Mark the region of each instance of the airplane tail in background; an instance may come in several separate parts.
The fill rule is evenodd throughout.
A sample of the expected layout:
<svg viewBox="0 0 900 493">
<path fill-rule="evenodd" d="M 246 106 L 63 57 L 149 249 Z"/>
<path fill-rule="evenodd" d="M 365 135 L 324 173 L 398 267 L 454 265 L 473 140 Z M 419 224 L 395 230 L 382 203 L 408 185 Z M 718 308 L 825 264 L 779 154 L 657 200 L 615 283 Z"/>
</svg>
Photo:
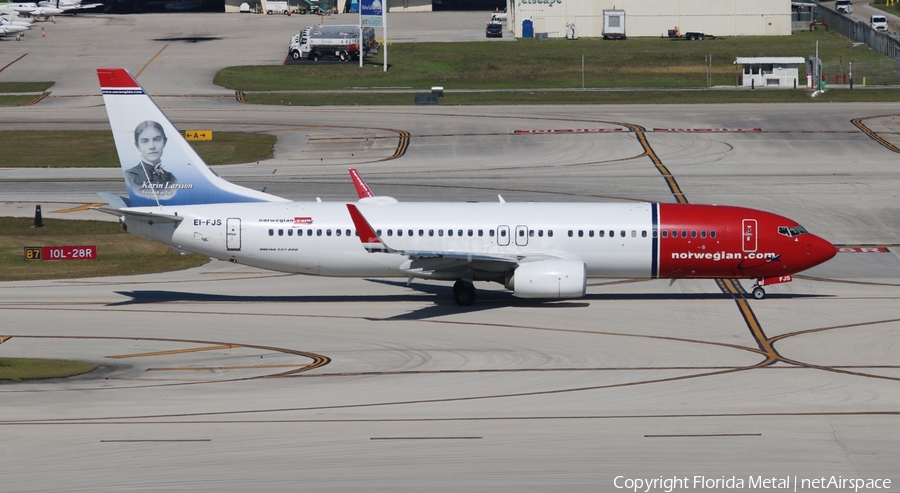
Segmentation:
<svg viewBox="0 0 900 493">
<path fill-rule="evenodd" d="M 102 68 L 97 70 L 104 100 L 129 195 L 131 207 L 252 202 L 284 202 L 288 200 L 233 184 L 219 177 L 209 168 L 155 103 L 127 70 L 120 68 Z"/>
</svg>

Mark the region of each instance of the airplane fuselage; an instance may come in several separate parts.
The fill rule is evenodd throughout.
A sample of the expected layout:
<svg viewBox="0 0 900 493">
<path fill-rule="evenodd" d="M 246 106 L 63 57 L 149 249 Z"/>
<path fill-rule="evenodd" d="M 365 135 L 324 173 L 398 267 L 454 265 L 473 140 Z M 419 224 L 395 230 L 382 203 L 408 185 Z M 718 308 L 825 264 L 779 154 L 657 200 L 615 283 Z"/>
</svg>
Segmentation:
<svg viewBox="0 0 900 493">
<path fill-rule="evenodd" d="M 583 262 L 588 277 L 641 278 L 769 278 L 799 272 L 831 258 L 836 251 L 828 242 L 803 230 L 794 220 L 762 211 L 730 206 L 636 203 L 426 203 L 356 204 L 387 245 L 408 252 L 460 252 L 468 254 L 525 257 L 544 255 Z M 448 267 L 449 259 L 412 260 L 402 255 L 367 252 L 362 246 L 344 202 L 291 202 L 176 206 L 133 209 L 185 217 L 179 224 L 126 218 L 127 230 L 184 250 L 238 263 L 279 271 L 331 276 L 414 277 L 444 279 L 499 280 L 504 270 L 493 264 L 480 270 L 477 262 L 466 262 L 460 271 Z"/>
</svg>

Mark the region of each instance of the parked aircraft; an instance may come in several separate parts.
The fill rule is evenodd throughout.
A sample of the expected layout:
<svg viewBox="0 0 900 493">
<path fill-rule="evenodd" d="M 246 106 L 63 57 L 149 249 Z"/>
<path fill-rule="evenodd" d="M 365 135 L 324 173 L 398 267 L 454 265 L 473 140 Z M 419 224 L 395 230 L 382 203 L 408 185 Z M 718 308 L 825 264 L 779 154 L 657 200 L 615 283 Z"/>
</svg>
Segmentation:
<svg viewBox="0 0 900 493">
<path fill-rule="evenodd" d="M 100 7 L 101 7 L 105 4 L 99 3 L 90 3 L 86 4 L 81 1 L 83 0 L 43 0 L 38 3 L 39 6 L 59 9 L 61 13 L 70 14 L 75 14 L 79 12 Z"/>
<path fill-rule="evenodd" d="M 30 24 L 16 20 L 12 20 L 13 18 L 5 16 L 0 16 L 0 36 L 15 36 L 18 41 L 24 35 L 24 32 L 30 29 Z"/>
<path fill-rule="evenodd" d="M 48 6 L 39 6 L 33 2 L 0 2 L 0 12 L 15 12 L 21 15 L 29 15 L 37 17 L 44 16 L 50 16 L 62 13 L 64 10 Z"/>
<path fill-rule="evenodd" d="M 756 279 L 752 296 L 763 299 L 766 285 L 790 281 L 793 274 L 827 261 L 837 253 L 833 245 L 784 216 L 741 207 L 653 203 L 505 203 L 406 203 L 375 194 L 353 169 L 351 173 L 360 198 L 358 202 L 294 202 L 227 182 L 211 171 L 137 82 L 124 68 L 98 69 L 98 75 L 129 197 L 103 194 L 110 206 L 99 209 L 118 216 L 126 231 L 160 241 L 176 249 L 266 269 L 314 275 L 357 277 L 401 277 L 455 281 L 453 290 L 456 303 L 469 306 L 475 299 L 474 281 L 500 282 L 517 297 L 552 299 L 583 297 L 588 277 L 631 278 L 713 278 Z"/>
</svg>

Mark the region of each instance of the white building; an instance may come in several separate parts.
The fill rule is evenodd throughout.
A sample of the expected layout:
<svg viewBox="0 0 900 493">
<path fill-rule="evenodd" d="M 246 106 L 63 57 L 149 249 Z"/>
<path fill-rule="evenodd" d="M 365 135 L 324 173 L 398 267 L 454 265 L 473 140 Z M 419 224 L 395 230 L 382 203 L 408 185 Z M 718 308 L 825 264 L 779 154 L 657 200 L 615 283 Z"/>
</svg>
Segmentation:
<svg viewBox="0 0 900 493">
<path fill-rule="evenodd" d="M 574 23 L 579 37 L 601 37 L 603 28 L 603 10 L 625 10 L 625 29 L 628 37 L 666 37 L 668 31 L 677 26 L 681 33 L 699 32 L 715 36 L 740 36 L 791 35 L 791 0 L 547 0 L 508 0 L 508 27 L 518 37 L 522 36 L 523 21 L 530 18 L 535 34 L 547 33 L 547 37 L 565 37 L 567 23 Z"/>
<path fill-rule="evenodd" d="M 734 63 L 742 66 L 741 85 L 747 87 L 772 87 L 793 88 L 798 87 L 805 88 L 807 84 L 805 74 L 803 80 L 799 80 L 799 72 L 798 65 L 805 64 L 805 58 L 801 57 L 737 57 Z"/>
</svg>

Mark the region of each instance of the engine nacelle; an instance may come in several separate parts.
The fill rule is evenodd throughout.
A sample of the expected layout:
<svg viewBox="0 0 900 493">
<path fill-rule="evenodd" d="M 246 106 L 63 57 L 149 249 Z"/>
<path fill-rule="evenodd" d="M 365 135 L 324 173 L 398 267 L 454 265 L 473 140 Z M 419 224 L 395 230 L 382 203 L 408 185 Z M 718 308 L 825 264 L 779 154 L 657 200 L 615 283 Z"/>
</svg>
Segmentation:
<svg viewBox="0 0 900 493">
<path fill-rule="evenodd" d="M 586 265 L 581 261 L 558 259 L 549 259 L 540 261 L 520 263 L 506 282 L 506 288 L 513 291 L 514 296 L 522 298 L 543 298 L 548 299 L 579 298 L 584 296 L 586 291 Z"/>
</svg>

